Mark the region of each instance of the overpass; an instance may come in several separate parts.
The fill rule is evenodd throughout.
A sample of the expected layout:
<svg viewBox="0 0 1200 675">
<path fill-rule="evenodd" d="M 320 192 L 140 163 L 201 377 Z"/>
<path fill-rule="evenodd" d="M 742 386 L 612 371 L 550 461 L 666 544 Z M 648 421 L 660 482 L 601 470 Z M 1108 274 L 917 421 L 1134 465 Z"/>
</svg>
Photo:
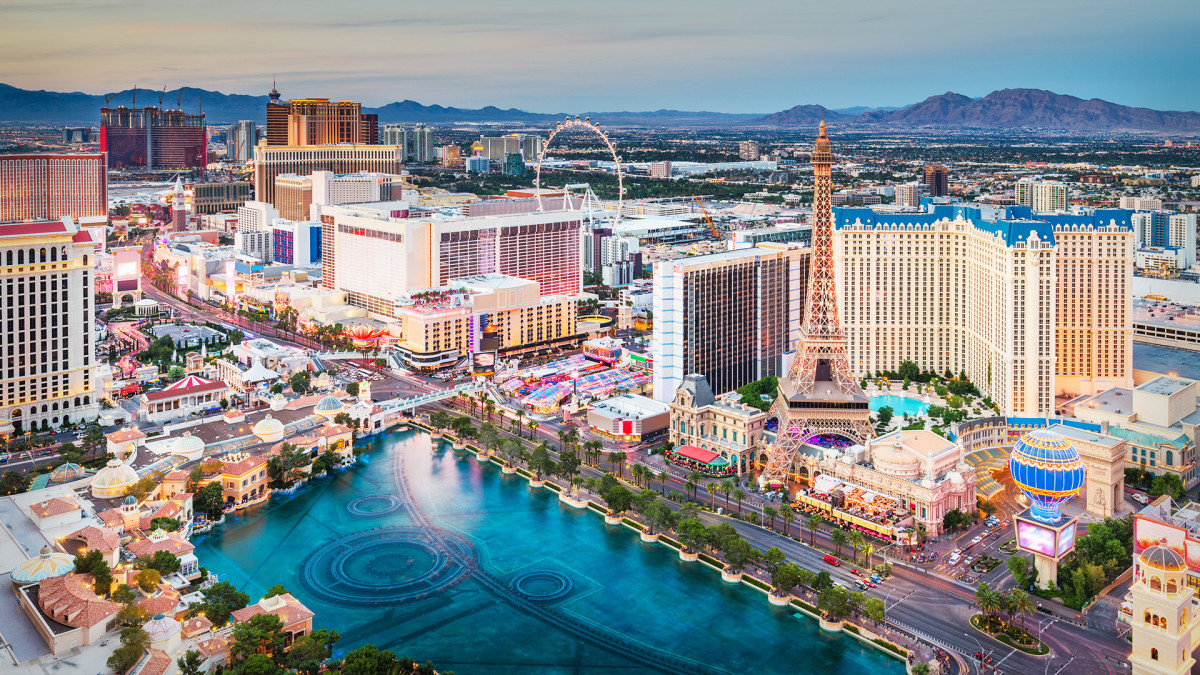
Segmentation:
<svg viewBox="0 0 1200 675">
<path fill-rule="evenodd" d="M 483 385 L 472 382 L 458 385 L 450 389 L 422 394 L 405 398 L 397 398 L 375 404 L 385 410 L 410 410 L 420 406 L 450 398 L 461 393 L 474 392 L 483 389 Z"/>
</svg>

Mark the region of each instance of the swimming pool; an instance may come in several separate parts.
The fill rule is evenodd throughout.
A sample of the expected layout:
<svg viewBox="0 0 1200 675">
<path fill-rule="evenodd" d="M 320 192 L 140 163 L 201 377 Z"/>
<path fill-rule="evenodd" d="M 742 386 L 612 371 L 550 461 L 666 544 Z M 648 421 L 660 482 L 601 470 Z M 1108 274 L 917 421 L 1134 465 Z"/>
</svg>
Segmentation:
<svg viewBox="0 0 1200 675">
<path fill-rule="evenodd" d="M 895 417 L 924 415 L 929 407 L 918 399 L 892 395 L 879 395 L 870 398 L 869 407 L 872 411 L 877 411 L 884 407 L 891 407 Z"/>
<path fill-rule="evenodd" d="M 629 528 L 605 526 L 599 513 L 567 507 L 548 489 L 532 489 L 522 477 L 503 476 L 495 465 L 481 465 L 468 455 L 432 447 L 429 435 L 409 430 L 370 441 L 358 467 L 306 485 L 296 495 L 251 508 L 195 542 L 200 563 L 257 599 L 272 584 L 281 583 L 315 612 L 314 626 L 339 630 L 338 656 L 369 642 L 458 673 L 509 673 L 650 672 L 647 660 L 629 653 L 648 650 L 720 673 L 793 673 L 798 672 L 901 673 L 904 665 L 846 636 L 822 632 L 814 620 L 794 616 L 794 609 L 771 607 L 763 594 L 744 585 L 722 583 L 717 573 L 697 563 L 681 562 L 673 548 L 641 542 Z M 413 514 L 414 507 L 442 539 L 436 543 Z M 607 636 L 603 642 L 582 637 L 581 631 Z M 402 475 L 408 494 L 397 487 Z M 463 559 L 478 569 L 463 568 Z"/>
</svg>

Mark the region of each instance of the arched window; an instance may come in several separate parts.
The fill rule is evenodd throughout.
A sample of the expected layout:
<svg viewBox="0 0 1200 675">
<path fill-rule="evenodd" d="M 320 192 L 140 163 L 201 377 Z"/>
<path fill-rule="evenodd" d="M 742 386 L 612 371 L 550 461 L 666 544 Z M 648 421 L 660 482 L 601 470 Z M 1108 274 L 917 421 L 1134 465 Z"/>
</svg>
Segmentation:
<svg viewBox="0 0 1200 675">
<path fill-rule="evenodd" d="M 57 401 L 52 404 L 52 410 L 54 411 L 58 411 L 59 409 L 59 404 Z"/>
<path fill-rule="evenodd" d="M 47 262 L 47 253 L 45 248 L 41 248 L 40 250 L 40 254 L 39 261 L 45 263 L 43 262 Z"/>
<path fill-rule="evenodd" d="M 68 400 L 64 400 L 62 403 L 63 409 L 66 410 L 70 408 L 71 402 Z"/>
<path fill-rule="evenodd" d="M 1158 652 L 1157 648 L 1152 648 L 1150 653 L 1151 659 L 1157 661 L 1158 659 Z"/>
<path fill-rule="evenodd" d="M 17 265 L 24 265 L 24 250 L 18 250 L 17 255 Z"/>
<path fill-rule="evenodd" d="M 35 249 L 31 248 L 28 251 L 28 261 L 30 265 L 36 262 L 36 253 Z"/>
<path fill-rule="evenodd" d="M 41 407 L 41 411 L 42 413 L 46 413 L 50 410 L 48 410 L 48 406 L 44 403 Z"/>
<path fill-rule="evenodd" d="M 1144 619 L 1144 623 L 1149 624 L 1151 621 L 1151 614 L 1149 610 L 1145 611 Z"/>
<path fill-rule="evenodd" d="M 1159 623 L 1159 627 L 1163 629 L 1166 629 L 1167 625 L 1166 624 L 1166 618 L 1164 617 L 1160 617 Z"/>
<path fill-rule="evenodd" d="M 1167 449 L 1166 454 L 1166 465 L 1170 466 L 1174 465 L 1173 456 L 1173 451 Z"/>
<path fill-rule="evenodd" d="M 1161 590 L 1162 586 L 1161 581 L 1157 576 L 1152 577 L 1150 582 L 1150 586 L 1152 590 Z"/>
<path fill-rule="evenodd" d="M 66 247 L 64 246 L 61 250 L 60 258 L 63 262 L 68 260 L 68 256 Z"/>
<path fill-rule="evenodd" d="M 74 405 L 77 407 L 81 406 L 80 405 L 80 399 L 77 395 L 74 400 Z"/>
<path fill-rule="evenodd" d="M 85 396 L 84 399 L 84 405 L 90 405 L 90 396 Z"/>
<path fill-rule="evenodd" d="M 85 268 L 88 264 L 88 257 L 85 253 L 82 258 L 82 263 Z"/>
</svg>

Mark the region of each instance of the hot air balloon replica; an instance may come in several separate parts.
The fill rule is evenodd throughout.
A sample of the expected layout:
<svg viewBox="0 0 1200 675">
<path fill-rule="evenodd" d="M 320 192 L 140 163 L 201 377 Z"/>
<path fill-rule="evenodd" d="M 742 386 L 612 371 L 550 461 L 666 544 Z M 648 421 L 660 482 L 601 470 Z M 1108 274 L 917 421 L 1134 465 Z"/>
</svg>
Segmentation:
<svg viewBox="0 0 1200 675">
<path fill-rule="evenodd" d="M 381 328 L 377 328 L 362 324 L 357 324 L 344 329 L 342 334 L 350 339 L 355 349 L 359 351 L 370 351 L 377 348 L 385 336 L 385 331 Z"/>
<path fill-rule="evenodd" d="M 1009 458 L 1009 470 L 1016 485 L 1032 502 L 1031 507 L 1014 518 L 1017 543 L 1020 549 L 1033 554 L 1039 584 L 1044 588 L 1057 582 L 1057 562 L 1074 548 L 1077 518 L 1065 518 L 1061 512 L 1061 505 L 1078 494 L 1085 482 L 1085 467 L 1079 452 L 1064 436 L 1048 430 L 1035 430 L 1026 434 L 1014 445 Z"/>
</svg>

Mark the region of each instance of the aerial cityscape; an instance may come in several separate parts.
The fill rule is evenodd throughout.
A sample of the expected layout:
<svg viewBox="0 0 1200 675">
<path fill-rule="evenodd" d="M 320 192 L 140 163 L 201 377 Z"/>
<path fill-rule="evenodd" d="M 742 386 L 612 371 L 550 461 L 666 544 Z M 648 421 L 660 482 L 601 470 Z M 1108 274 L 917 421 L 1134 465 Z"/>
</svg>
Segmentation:
<svg viewBox="0 0 1200 675">
<path fill-rule="evenodd" d="M 53 0 L 0 7 L 11 33 L 0 49 L 0 571 L 10 579 L 0 615 L 0 672 L 18 675 L 317 675 L 638 673 L 1199 674 L 1200 620 L 1200 92 L 1193 35 L 1200 9 L 1189 2 L 940 3 L 614 3 L 590 8 L 535 2 L 414 7 L 375 2 L 211 3 L 203 9 L 120 0 L 102 6 Z"/>
</svg>

